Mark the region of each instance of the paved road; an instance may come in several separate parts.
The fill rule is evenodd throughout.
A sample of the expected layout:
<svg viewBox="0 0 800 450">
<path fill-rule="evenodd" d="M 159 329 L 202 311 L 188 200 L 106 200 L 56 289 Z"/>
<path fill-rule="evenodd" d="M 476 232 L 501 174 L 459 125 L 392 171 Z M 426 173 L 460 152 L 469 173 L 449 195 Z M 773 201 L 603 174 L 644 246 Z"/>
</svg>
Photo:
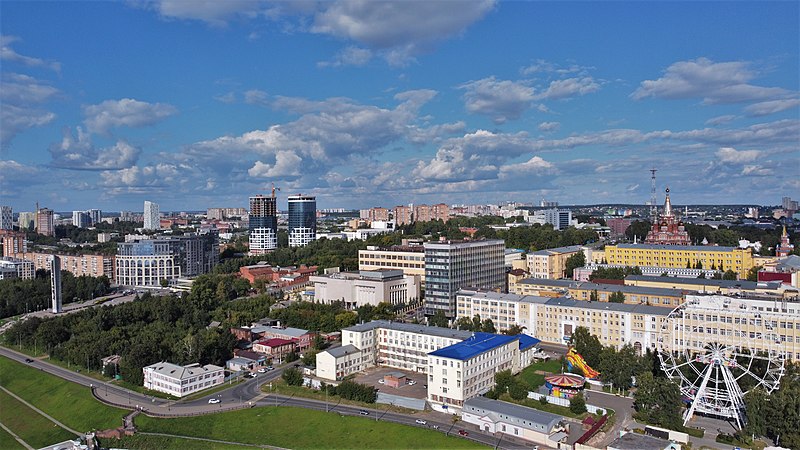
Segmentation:
<svg viewBox="0 0 800 450">
<path fill-rule="evenodd" d="M 530 448 L 530 444 L 507 437 L 500 438 L 480 431 L 473 426 L 461 422 L 455 425 L 448 420 L 444 421 L 431 420 L 426 416 L 427 424 L 416 424 L 419 415 L 408 415 L 386 409 L 368 409 L 329 402 L 271 394 L 267 395 L 261 391 L 260 387 L 279 377 L 284 369 L 280 368 L 238 384 L 235 387 L 190 401 L 171 401 L 148 396 L 74 372 L 38 359 L 26 364 L 27 355 L 0 346 L 0 355 L 41 370 L 64 379 L 93 389 L 94 395 L 102 401 L 127 409 L 143 408 L 145 414 L 151 415 L 177 417 L 220 412 L 256 406 L 290 406 L 361 417 L 432 429 L 437 426 L 439 431 L 457 437 L 459 429 L 467 429 L 469 433 L 468 439 L 493 447 L 512 450 L 523 448 Z M 208 399 L 213 397 L 221 399 L 220 404 L 209 404 Z M 367 416 L 361 413 L 366 410 Z"/>
</svg>

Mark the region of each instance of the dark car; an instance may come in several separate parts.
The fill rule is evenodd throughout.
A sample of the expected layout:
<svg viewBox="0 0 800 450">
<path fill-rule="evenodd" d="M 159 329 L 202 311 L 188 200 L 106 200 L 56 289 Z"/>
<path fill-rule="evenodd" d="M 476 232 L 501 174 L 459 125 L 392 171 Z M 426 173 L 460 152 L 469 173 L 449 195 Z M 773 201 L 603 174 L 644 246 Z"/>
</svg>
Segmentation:
<svg viewBox="0 0 800 450">
<path fill-rule="evenodd" d="M 470 434 L 465 430 L 462 429 L 458 431 L 459 435 L 463 436 L 467 436 Z"/>
<path fill-rule="evenodd" d="M 30 358 L 26 358 L 25 361 L 27 363 L 32 363 L 34 360 Z"/>
</svg>

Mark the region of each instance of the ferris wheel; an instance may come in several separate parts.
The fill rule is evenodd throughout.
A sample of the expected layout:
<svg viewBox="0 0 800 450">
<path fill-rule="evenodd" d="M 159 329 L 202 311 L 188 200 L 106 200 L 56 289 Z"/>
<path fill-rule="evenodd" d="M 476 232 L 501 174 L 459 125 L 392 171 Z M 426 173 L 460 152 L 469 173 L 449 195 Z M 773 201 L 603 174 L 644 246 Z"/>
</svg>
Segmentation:
<svg viewBox="0 0 800 450">
<path fill-rule="evenodd" d="M 740 429 L 746 420 L 743 396 L 751 390 L 760 387 L 769 394 L 777 388 L 784 371 L 785 354 L 779 337 L 773 330 L 772 321 L 762 318 L 761 313 L 743 300 L 718 295 L 712 296 L 689 296 L 684 304 L 674 309 L 662 323 L 661 333 L 658 338 L 660 364 L 669 379 L 678 384 L 683 398 L 689 405 L 684 416 L 684 426 L 697 413 L 733 420 Z"/>
</svg>

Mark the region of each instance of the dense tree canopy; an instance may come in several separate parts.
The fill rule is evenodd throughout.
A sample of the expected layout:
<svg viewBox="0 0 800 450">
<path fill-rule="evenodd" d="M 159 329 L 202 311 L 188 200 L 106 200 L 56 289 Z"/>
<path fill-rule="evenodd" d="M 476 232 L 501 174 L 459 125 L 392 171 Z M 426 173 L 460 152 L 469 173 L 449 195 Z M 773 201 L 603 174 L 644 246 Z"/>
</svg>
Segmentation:
<svg viewBox="0 0 800 450">
<path fill-rule="evenodd" d="M 46 271 L 37 271 L 36 277 L 30 280 L 16 279 L 0 280 L 0 319 L 28 312 L 36 311 L 48 308 L 51 303 L 50 273 Z M 75 277 L 70 272 L 62 271 L 62 303 L 66 304 L 81 300 L 87 300 L 105 295 L 110 291 L 110 283 L 108 278 L 104 276 L 98 277 L 83 276 Z"/>
</svg>

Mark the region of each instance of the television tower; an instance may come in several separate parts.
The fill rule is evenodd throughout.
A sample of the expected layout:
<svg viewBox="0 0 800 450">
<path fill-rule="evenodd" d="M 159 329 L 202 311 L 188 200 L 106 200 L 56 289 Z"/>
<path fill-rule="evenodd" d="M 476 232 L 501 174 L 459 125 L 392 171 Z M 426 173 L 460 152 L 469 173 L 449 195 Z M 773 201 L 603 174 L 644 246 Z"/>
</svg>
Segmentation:
<svg viewBox="0 0 800 450">
<path fill-rule="evenodd" d="M 656 203 L 657 205 L 656 192 L 656 175 L 657 169 L 654 168 L 650 169 L 651 175 L 651 189 L 650 210 L 651 220 L 655 222 L 657 214 L 657 210 Z"/>
</svg>

